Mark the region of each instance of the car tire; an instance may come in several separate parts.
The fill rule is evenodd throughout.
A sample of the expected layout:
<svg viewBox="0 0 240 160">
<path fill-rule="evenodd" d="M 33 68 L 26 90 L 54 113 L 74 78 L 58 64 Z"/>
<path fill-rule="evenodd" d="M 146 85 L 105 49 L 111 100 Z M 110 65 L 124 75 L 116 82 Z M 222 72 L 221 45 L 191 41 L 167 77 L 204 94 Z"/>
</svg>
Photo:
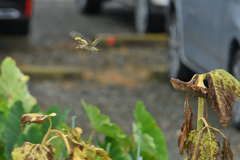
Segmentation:
<svg viewBox="0 0 240 160">
<path fill-rule="evenodd" d="M 100 12 L 101 6 L 101 0 L 78 0 L 79 9 L 81 13 L 91 14 L 95 14 Z"/>
<path fill-rule="evenodd" d="M 168 78 L 175 78 L 180 79 L 185 81 L 190 80 L 193 74 L 193 72 L 184 65 L 181 61 L 179 57 L 180 47 L 180 35 L 177 22 L 177 18 L 175 13 L 171 13 L 173 14 L 169 15 L 168 24 L 168 30 L 167 28 L 168 34 L 168 42 L 167 40 L 168 46 L 167 68 L 168 74 Z"/>
<path fill-rule="evenodd" d="M 233 76 L 239 81 L 240 81 L 240 48 L 239 51 L 238 49 L 236 53 L 235 51 L 234 57 L 233 55 L 231 66 L 231 70 L 230 70 Z M 240 130 L 240 100 L 238 100 L 238 101 L 234 103 L 232 107 L 233 113 L 233 118 L 232 116 L 234 125 L 236 128 L 236 129 Z"/>
</svg>

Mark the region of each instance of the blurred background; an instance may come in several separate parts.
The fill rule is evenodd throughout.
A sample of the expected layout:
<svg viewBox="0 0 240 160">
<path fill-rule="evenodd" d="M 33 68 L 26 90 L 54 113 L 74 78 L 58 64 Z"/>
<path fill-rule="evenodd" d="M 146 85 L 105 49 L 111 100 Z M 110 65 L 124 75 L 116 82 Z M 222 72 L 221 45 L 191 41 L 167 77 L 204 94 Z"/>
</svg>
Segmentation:
<svg viewBox="0 0 240 160">
<path fill-rule="evenodd" d="M 176 48 L 183 44 L 183 37 L 177 36 L 184 30 L 180 27 L 188 20 L 179 21 L 185 12 L 178 12 L 180 4 L 174 2 L 166 1 L 159 2 L 155 1 L 137 0 L 132 2 L 128 1 L 103 1 L 105 2 L 86 0 L 22 0 L 17 2 L 11 1 L 0 1 L 0 61 L 9 56 L 15 60 L 24 73 L 30 75 L 29 89 L 31 94 L 38 100 L 38 104 L 46 111 L 49 106 L 58 105 L 65 110 L 70 104 L 71 110 L 68 120 L 69 125 L 71 121 L 71 116 L 77 116 L 75 124 L 83 129 L 83 137 L 87 138 L 92 129 L 91 125 L 81 103 L 81 99 L 87 103 L 100 108 L 102 114 L 109 116 L 111 121 L 122 127 L 127 134 L 132 134 L 133 110 L 138 100 L 143 101 L 147 110 L 155 119 L 165 136 L 170 160 L 178 160 L 183 159 L 178 153 L 177 140 L 185 117 L 183 109 L 185 94 L 175 91 L 169 81 L 171 77 L 179 78 L 184 74 L 187 80 L 194 73 L 207 72 L 209 68 L 204 70 L 197 70 L 186 65 L 179 57 L 185 57 L 181 53 L 182 48 Z M 239 134 L 234 123 L 230 122 L 226 129 L 221 126 L 218 115 L 212 111 L 209 106 L 209 120 L 212 126 L 224 130 L 229 138 L 235 158 L 240 157 L 240 141 Z M 89 54 L 81 50 L 76 49 L 77 44 L 68 34 L 72 31 L 77 31 L 92 40 L 96 34 L 101 34 L 103 38 L 97 47 L 103 52 Z M 195 116 L 197 112 L 197 98 L 190 97 L 190 103 Z M 38 72 L 44 72 L 51 67 L 50 74 L 59 71 L 58 77 Z M 169 57 L 167 46 L 172 47 Z M 15 8 L 26 8 L 19 11 Z M 190 6 L 186 11 L 192 11 Z M 195 34 L 192 30 L 189 34 Z M 62 76 L 63 72 L 66 76 Z"/>
</svg>

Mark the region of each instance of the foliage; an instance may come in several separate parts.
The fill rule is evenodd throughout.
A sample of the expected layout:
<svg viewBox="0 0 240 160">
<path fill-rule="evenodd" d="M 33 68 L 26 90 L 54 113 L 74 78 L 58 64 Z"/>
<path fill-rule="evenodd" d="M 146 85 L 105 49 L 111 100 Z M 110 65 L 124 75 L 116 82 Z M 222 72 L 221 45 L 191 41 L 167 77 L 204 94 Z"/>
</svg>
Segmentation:
<svg viewBox="0 0 240 160">
<path fill-rule="evenodd" d="M 36 99 L 32 96 L 30 94 L 28 90 L 27 83 L 29 81 L 29 77 L 23 74 L 16 65 L 16 62 L 12 59 L 8 57 L 4 59 L 1 65 L 0 87 L 0 99 L 1 101 L 5 101 L 9 102 L 7 104 L 9 108 L 13 106 L 16 101 L 22 101 L 25 112 L 30 112 L 31 108 L 35 105 L 36 105 Z"/>
<path fill-rule="evenodd" d="M 141 150 L 141 155 L 144 160 L 167 160 L 167 154 L 166 143 L 163 135 L 160 129 L 151 115 L 146 111 L 145 107 L 142 102 L 138 102 L 135 109 L 134 114 L 136 121 L 133 125 L 133 137 L 126 135 L 122 130 L 122 129 L 115 124 L 110 122 L 109 117 L 100 114 L 99 108 L 86 104 L 83 100 L 82 103 L 89 117 L 93 127 L 96 131 L 101 133 L 105 135 L 104 143 L 98 142 L 100 146 L 106 150 L 109 145 L 109 154 L 112 159 L 117 160 L 129 160 L 136 159 L 135 155 L 137 151 L 138 137 L 138 131 L 142 129 Z"/>
<path fill-rule="evenodd" d="M 52 124 L 51 117 L 57 116 L 56 115 L 56 113 L 52 113 L 47 115 L 33 113 L 31 114 L 26 114 L 22 115 L 20 119 L 21 125 L 23 130 L 25 129 L 25 125 L 33 123 L 42 124 L 44 123 L 46 118 L 48 118 L 50 123 L 49 126 L 48 130 L 43 139 L 41 143 L 42 144 L 34 144 L 27 142 L 25 142 L 22 146 L 15 148 L 12 152 L 12 154 L 13 160 L 37 159 L 45 160 L 46 159 L 52 160 L 54 156 L 55 152 L 55 150 L 54 146 L 50 142 L 54 139 L 59 137 L 63 140 L 68 152 L 70 160 L 86 160 L 84 159 L 92 160 L 96 159 L 96 156 L 99 157 L 104 160 L 111 160 L 111 159 L 107 153 L 107 152 L 100 148 L 98 148 L 92 145 L 88 144 L 81 140 L 82 129 L 78 127 L 73 128 L 70 134 L 67 130 L 64 130 L 66 134 L 66 135 L 61 132 L 61 131 L 54 129 L 52 129 Z M 53 134 L 57 135 L 53 137 L 49 137 Z M 71 147 L 69 144 L 68 139 L 70 141 Z"/>
<path fill-rule="evenodd" d="M 220 122 L 225 128 L 232 115 L 232 105 L 239 99 L 240 95 L 240 84 L 234 77 L 224 70 L 219 69 L 203 74 L 198 74 L 194 75 L 192 79 L 188 82 L 183 82 L 177 79 L 172 78 L 170 81 L 175 89 L 183 92 L 187 94 L 185 104 L 184 104 L 185 120 L 182 127 L 182 131 L 178 140 L 179 152 L 183 157 L 183 150 L 185 150 L 187 154 L 185 159 L 196 159 L 194 160 L 203 159 L 209 159 L 216 160 L 220 159 L 227 160 L 233 160 L 234 156 L 230 147 L 230 143 L 226 136 L 224 132 L 210 126 L 209 122 L 207 121 L 208 117 L 207 107 L 205 102 L 205 118 L 203 118 L 203 115 L 199 113 L 203 113 L 203 102 L 202 98 L 210 99 L 210 103 L 213 110 L 217 112 L 220 117 Z M 192 111 L 190 105 L 188 101 L 188 94 L 192 95 L 199 98 L 198 114 L 198 125 L 197 130 L 193 130 L 193 116 Z M 219 142 L 216 137 L 215 131 L 221 134 L 223 138 L 223 145 L 222 150 Z M 204 80 L 207 80 L 208 88 L 204 84 Z M 188 108 L 186 112 L 185 108 L 186 103 Z M 200 121 L 204 122 L 204 128 L 201 122 Z"/>
<path fill-rule="evenodd" d="M 42 109 L 36 104 L 36 99 L 32 96 L 30 94 L 28 90 L 27 84 L 29 77 L 22 74 L 20 70 L 18 69 L 14 60 L 10 58 L 5 58 L 2 63 L 1 67 L 0 86 L 0 140 L 0 160 L 11 159 L 11 152 L 14 147 L 20 146 L 26 141 L 30 141 L 34 143 L 40 143 L 44 135 L 43 133 L 47 133 L 48 127 L 47 123 L 40 126 L 35 124 L 27 127 L 25 132 L 22 132 L 20 127 L 18 127 L 20 124 L 19 120 L 22 114 L 27 113 L 42 113 Z M 54 106 L 49 108 L 46 114 L 54 110 L 58 115 L 63 115 L 56 118 L 51 119 L 54 123 L 54 128 L 58 128 L 63 127 L 67 129 L 70 128 L 66 125 L 65 121 L 70 110 L 69 106 L 62 114 L 59 106 Z M 54 141 L 53 144 L 56 144 L 57 148 L 61 148 L 63 151 L 64 143 L 58 141 Z M 63 152 L 56 151 L 56 156 L 59 160 Z"/>
</svg>

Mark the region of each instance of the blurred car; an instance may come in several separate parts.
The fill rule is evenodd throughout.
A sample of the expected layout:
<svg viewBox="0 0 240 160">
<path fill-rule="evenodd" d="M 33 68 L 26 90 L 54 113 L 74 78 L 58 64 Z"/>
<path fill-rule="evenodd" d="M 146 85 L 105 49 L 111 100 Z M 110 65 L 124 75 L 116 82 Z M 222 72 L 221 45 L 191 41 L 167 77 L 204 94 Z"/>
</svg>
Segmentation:
<svg viewBox="0 0 240 160">
<path fill-rule="evenodd" d="M 114 0 L 116 1 L 134 8 L 134 19 L 136 31 L 137 33 L 156 32 L 161 32 L 165 31 L 165 18 L 168 11 L 169 0 Z M 80 11 L 84 13 L 97 13 L 99 12 L 101 8 L 101 3 L 105 0 L 77 0 L 79 1 Z"/>
<path fill-rule="evenodd" d="M 0 32 L 3 33 L 8 32 L 12 34 L 27 34 L 29 30 L 29 24 L 30 18 L 32 14 L 32 0 L 0 0 Z"/>
<path fill-rule="evenodd" d="M 188 76 L 190 69 L 196 73 L 204 73 L 216 69 L 224 69 L 231 73 L 240 82 L 240 17 L 239 19 L 240 11 L 240 0 L 217 0 L 219 1 L 211 0 L 171 0 L 170 5 L 169 16 L 168 43 L 169 47 L 168 58 L 168 76 L 181 79 Z M 236 127 L 240 130 L 240 100 L 233 105 L 233 121 Z"/>
</svg>

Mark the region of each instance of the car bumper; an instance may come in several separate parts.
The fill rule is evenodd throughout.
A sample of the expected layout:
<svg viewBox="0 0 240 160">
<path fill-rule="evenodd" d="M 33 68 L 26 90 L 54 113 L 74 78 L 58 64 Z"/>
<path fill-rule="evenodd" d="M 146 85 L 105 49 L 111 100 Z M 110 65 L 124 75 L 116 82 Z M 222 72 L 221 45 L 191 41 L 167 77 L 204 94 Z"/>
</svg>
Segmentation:
<svg viewBox="0 0 240 160">
<path fill-rule="evenodd" d="M 10 19 L 8 20 L 20 19 L 21 17 L 21 12 L 19 10 L 12 8 L 0 8 L 0 20 L 5 20 Z"/>
</svg>

